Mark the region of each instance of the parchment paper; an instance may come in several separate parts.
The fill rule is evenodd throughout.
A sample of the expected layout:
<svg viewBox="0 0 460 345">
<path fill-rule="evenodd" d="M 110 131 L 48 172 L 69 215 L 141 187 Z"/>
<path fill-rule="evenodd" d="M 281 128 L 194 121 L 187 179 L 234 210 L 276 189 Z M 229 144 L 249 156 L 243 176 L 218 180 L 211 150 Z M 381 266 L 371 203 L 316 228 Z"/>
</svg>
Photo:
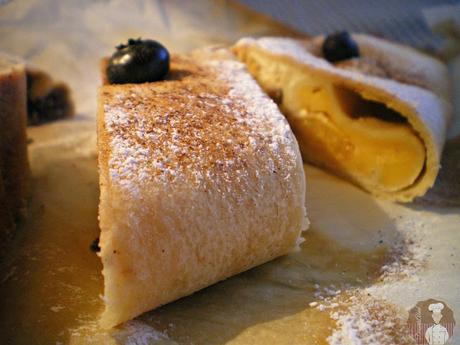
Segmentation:
<svg viewBox="0 0 460 345">
<path fill-rule="evenodd" d="M 376 300 L 383 299 L 399 308 L 402 316 L 419 301 L 431 298 L 444 300 L 460 319 L 460 211 L 456 179 L 459 159 L 447 158 L 445 173 L 429 196 L 411 205 L 400 205 L 378 200 L 345 182 L 313 167 L 305 166 L 308 186 L 307 205 L 312 226 L 306 234 L 302 250 L 232 278 L 140 317 L 110 332 L 99 330 L 96 320 L 102 306 L 100 296 L 102 292 L 101 265 L 96 255 L 87 249 L 92 240 L 98 236 L 97 216 L 98 180 L 96 162 L 95 119 L 96 88 L 99 83 L 98 61 L 100 57 L 111 53 L 114 46 L 130 37 L 152 37 L 162 42 L 173 52 L 184 52 L 209 44 L 229 44 L 241 36 L 297 33 L 226 1 L 75 1 L 9 1 L 0 6 L 0 49 L 25 57 L 29 63 L 49 71 L 55 79 L 68 82 L 73 91 L 78 115 L 73 119 L 29 129 L 33 189 L 28 219 L 19 230 L 9 258 L 0 268 L 0 343 L 19 344 L 326 344 L 341 326 L 330 317 L 341 308 L 340 302 L 346 295 L 358 292 Z M 452 156 L 458 158 L 458 144 L 451 144 Z M 460 329 L 457 325 L 455 343 L 459 341 Z"/>
</svg>

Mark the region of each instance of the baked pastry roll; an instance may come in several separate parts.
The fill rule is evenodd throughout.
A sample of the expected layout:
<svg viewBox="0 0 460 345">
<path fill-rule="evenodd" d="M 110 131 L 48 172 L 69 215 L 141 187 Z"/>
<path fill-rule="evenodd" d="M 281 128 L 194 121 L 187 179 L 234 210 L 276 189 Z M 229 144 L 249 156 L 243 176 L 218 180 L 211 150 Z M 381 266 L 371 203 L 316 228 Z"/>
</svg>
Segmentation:
<svg viewBox="0 0 460 345">
<path fill-rule="evenodd" d="M 265 91 L 277 101 L 296 134 L 303 157 L 307 161 L 331 171 L 349 180 L 376 195 L 405 203 L 423 194 L 433 185 L 438 172 L 450 114 L 448 71 L 442 63 L 410 48 L 378 38 L 357 34 L 352 36 L 359 46 L 360 57 L 332 64 L 323 57 L 321 51 L 323 37 L 307 41 L 284 38 L 241 39 L 233 48 L 239 59 L 246 63 L 250 72 L 257 80 Z"/>
<path fill-rule="evenodd" d="M 27 148 L 26 125 L 27 120 L 26 105 L 26 79 L 25 66 L 21 61 L 0 53 L 0 244 L 0 255 L 6 242 L 11 236 L 17 219 L 23 214 L 26 202 L 29 169 L 27 155 Z"/>
<path fill-rule="evenodd" d="M 272 100 L 266 96 L 240 62 L 223 58 L 201 58 L 173 57 L 167 80 L 149 83 L 104 85 L 100 88 L 98 102 L 98 140 L 100 183 L 100 254 L 103 265 L 105 310 L 101 319 L 102 327 L 111 327 L 152 309 L 291 251 L 298 242 L 300 233 L 307 225 L 305 206 L 305 180 L 300 150 L 289 125 Z"/>
</svg>

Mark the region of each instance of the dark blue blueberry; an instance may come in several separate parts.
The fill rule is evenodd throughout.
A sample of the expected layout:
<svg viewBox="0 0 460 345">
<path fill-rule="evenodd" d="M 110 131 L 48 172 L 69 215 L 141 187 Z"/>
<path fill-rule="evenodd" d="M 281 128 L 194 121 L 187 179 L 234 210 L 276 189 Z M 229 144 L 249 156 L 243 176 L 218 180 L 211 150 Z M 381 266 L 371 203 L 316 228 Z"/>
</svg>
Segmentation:
<svg viewBox="0 0 460 345">
<path fill-rule="evenodd" d="M 359 57 L 359 49 L 358 45 L 352 38 L 350 34 L 346 30 L 341 32 L 335 33 L 327 36 L 323 43 L 322 50 L 323 55 L 325 59 L 331 62 L 336 62 L 353 58 Z"/>
<path fill-rule="evenodd" d="M 90 250 L 94 252 L 100 252 L 101 249 L 99 245 L 99 237 L 97 238 L 92 242 L 90 246 Z"/>
<path fill-rule="evenodd" d="M 109 82 L 113 84 L 132 83 L 141 83 L 162 80 L 169 71 L 170 56 L 168 50 L 161 44 L 153 40 L 129 39 L 127 44 L 123 44 L 116 47 L 116 51 L 111 57 L 107 66 L 107 75 Z"/>
</svg>

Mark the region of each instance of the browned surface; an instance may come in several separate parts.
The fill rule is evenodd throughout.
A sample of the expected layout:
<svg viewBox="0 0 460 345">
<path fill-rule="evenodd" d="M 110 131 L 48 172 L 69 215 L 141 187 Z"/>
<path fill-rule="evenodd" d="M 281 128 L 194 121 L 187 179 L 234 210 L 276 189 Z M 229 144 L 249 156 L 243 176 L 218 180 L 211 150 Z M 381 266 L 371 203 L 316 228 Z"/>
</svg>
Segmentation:
<svg viewBox="0 0 460 345">
<path fill-rule="evenodd" d="M 229 113 L 228 109 L 243 116 L 249 116 L 246 110 L 228 99 L 227 107 L 221 101 L 227 96 L 228 88 L 222 81 L 216 80 L 217 72 L 210 68 L 204 68 L 189 60 L 177 57 L 172 62 L 171 70 L 166 81 L 142 84 L 106 85 L 101 88 L 101 98 L 104 105 L 119 109 L 123 109 L 126 117 L 131 119 L 124 125 L 119 125 L 110 136 L 123 135 L 124 139 L 131 140 L 143 148 L 159 150 L 166 157 L 174 157 L 157 169 L 150 163 L 149 175 L 152 180 L 165 170 L 182 171 L 192 179 L 193 173 L 224 169 L 224 163 L 230 160 L 245 161 L 238 156 L 249 149 L 248 134 L 255 132 L 247 124 L 240 122 Z M 160 133 L 158 142 L 148 139 L 149 134 Z M 137 135 L 140 128 L 145 132 L 143 140 Z M 239 150 L 235 150 L 234 143 L 239 146 Z M 183 153 L 177 154 L 172 150 L 178 150 Z"/>
</svg>

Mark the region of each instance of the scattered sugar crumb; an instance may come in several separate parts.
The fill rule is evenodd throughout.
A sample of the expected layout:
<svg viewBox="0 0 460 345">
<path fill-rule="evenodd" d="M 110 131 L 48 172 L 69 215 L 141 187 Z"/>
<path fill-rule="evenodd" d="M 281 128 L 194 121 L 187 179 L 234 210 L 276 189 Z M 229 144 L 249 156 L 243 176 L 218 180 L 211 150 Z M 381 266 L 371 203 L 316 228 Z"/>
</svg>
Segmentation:
<svg viewBox="0 0 460 345">
<path fill-rule="evenodd" d="M 389 282 L 407 278 L 413 278 L 427 263 L 429 256 L 429 249 L 422 239 L 427 235 L 424 223 L 413 219 L 411 216 L 406 219 L 400 220 L 400 234 L 398 239 L 391 243 L 388 255 L 389 259 L 381 269 L 381 280 L 384 282 Z M 415 227 L 418 231 L 412 231 Z"/>
<path fill-rule="evenodd" d="M 123 328 L 115 333 L 114 336 L 115 338 L 121 340 L 126 345 L 136 345 L 151 344 L 154 342 L 168 339 L 167 335 L 163 332 L 157 331 L 152 327 L 146 324 L 136 320 L 132 320 L 124 324 Z"/>
<path fill-rule="evenodd" d="M 369 294 L 356 291 L 344 301 L 333 303 L 335 309 L 330 315 L 332 319 L 336 321 L 337 327 L 333 332 L 331 336 L 327 339 L 330 345 L 370 345 L 374 344 L 385 345 L 401 345 L 416 344 L 411 337 L 406 326 L 406 319 L 405 314 L 394 305 L 386 301 L 374 298 Z"/>
<path fill-rule="evenodd" d="M 61 305 L 55 305 L 57 306 L 53 306 L 49 309 L 52 311 L 56 313 L 64 309 L 65 309 L 65 307 Z"/>
<path fill-rule="evenodd" d="M 78 320 L 84 323 L 78 328 L 68 330 L 71 338 L 77 342 L 75 343 L 94 344 L 104 344 L 107 342 L 128 345 L 145 345 L 155 343 L 164 340 L 168 340 L 169 338 L 166 332 L 156 330 L 156 329 L 149 325 L 140 321 L 134 320 L 129 321 L 118 327 L 109 331 L 107 331 L 100 329 L 98 322 L 93 320 L 84 322 L 84 320 Z"/>
</svg>

